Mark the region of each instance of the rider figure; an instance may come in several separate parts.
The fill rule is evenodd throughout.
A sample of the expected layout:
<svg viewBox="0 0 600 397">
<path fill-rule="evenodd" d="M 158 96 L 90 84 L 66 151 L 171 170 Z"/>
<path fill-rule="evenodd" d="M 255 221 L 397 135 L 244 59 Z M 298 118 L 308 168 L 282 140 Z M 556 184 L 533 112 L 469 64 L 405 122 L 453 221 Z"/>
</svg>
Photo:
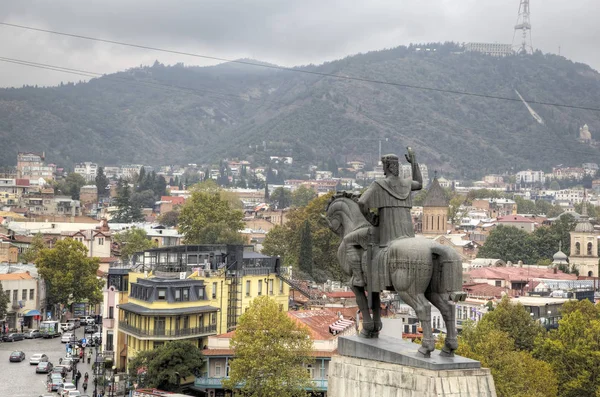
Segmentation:
<svg viewBox="0 0 600 397">
<path fill-rule="evenodd" d="M 422 189 L 423 185 L 421 172 L 413 150 L 409 146 L 405 158 L 411 164 L 412 172 L 412 179 L 400 177 L 400 166 L 398 156 L 392 154 L 384 155 L 381 159 L 385 178 L 374 181 L 358 200 L 361 211 L 366 218 L 375 227 L 376 239 L 379 243 L 379 247 L 384 248 L 393 240 L 404 237 L 414 237 L 414 230 L 410 211 L 412 207 L 411 192 Z M 353 284 L 357 286 L 365 286 L 360 262 L 353 264 Z M 374 208 L 378 210 L 376 215 L 370 210 Z M 346 238 L 353 239 L 351 233 Z"/>
</svg>

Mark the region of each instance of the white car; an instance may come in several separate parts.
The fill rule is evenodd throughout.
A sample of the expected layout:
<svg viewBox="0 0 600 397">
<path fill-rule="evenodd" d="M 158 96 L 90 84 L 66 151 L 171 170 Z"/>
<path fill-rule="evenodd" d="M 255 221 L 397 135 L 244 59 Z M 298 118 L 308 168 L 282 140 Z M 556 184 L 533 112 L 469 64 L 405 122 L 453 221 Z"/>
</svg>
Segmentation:
<svg viewBox="0 0 600 397">
<path fill-rule="evenodd" d="M 48 358 L 46 354 L 38 353 L 32 355 L 29 361 L 30 363 L 30 365 L 36 365 L 40 363 L 41 362 L 47 362 L 48 360 Z"/>
<path fill-rule="evenodd" d="M 94 325 L 95 323 L 95 319 L 91 316 L 85 316 L 80 318 L 80 322 L 89 325 Z"/>
<path fill-rule="evenodd" d="M 61 342 L 63 343 L 67 343 L 72 341 L 74 337 L 73 334 L 73 333 L 68 332 L 63 334 L 61 338 Z"/>
<path fill-rule="evenodd" d="M 63 397 L 64 396 L 68 396 L 73 394 L 68 394 L 73 391 L 77 391 L 77 389 L 73 383 L 64 383 L 62 389 L 61 387 L 58 391 L 59 396 Z"/>
<path fill-rule="evenodd" d="M 65 396 L 70 397 L 78 397 L 82 396 L 80 392 L 77 390 L 69 390 Z"/>
<path fill-rule="evenodd" d="M 73 331 L 75 328 L 74 323 L 61 323 L 61 329 L 64 331 L 62 332 Z"/>
</svg>

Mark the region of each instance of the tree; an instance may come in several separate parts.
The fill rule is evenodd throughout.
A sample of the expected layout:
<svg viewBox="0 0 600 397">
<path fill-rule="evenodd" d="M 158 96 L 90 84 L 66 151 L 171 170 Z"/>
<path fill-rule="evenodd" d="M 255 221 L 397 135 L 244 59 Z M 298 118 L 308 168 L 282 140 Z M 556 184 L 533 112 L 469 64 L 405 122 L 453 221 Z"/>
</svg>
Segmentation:
<svg viewBox="0 0 600 397">
<path fill-rule="evenodd" d="M 185 341 L 176 341 L 167 342 L 165 345 L 149 350 L 140 351 L 131 361 L 128 366 L 129 374 L 140 374 L 140 383 L 143 387 L 154 388 L 174 392 L 179 391 L 180 379 L 195 375 L 199 372 L 203 362 L 203 357 L 200 349 L 192 343 Z"/>
<path fill-rule="evenodd" d="M 315 191 L 306 187 L 301 185 L 291 194 L 291 202 L 294 207 L 303 207 L 307 205 L 312 200 L 318 196 Z"/>
<path fill-rule="evenodd" d="M 466 323 L 463 327 L 457 352 L 459 355 L 480 361 L 483 367 L 490 368 L 495 383 L 497 395 L 501 397 L 544 397 L 557 395 L 557 383 L 554 371 L 547 363 L 537 359 L 528 351 L 519 351 L 515 349 L 515 343 L 508 333 L 495 328 L 490 322 L 484 324 L 480 321 L 476 326 L 471 322 Z M 487 313 L 483 318 L 491 314 Z"/>
<path fill-rule="evenodd" d="M 107 196 L 110 190 L 106 188 L 109 187 L 110 182 L 104 172 L 104 168 L 99 166 L 97 174 L 95 178 L 95 186 L 96 184 L 99 199 L 103 197 Z"/>
<path fill-rule="evenodd" d="M 55 189 L 62 194 L 70 196 L 74 200 L 79 200 L 80 188 L 86 184 L 86 179 L 81 175 L 73 172 L 68 174 L 66 178 L 63 180 L 55 183 Z"/>
<path fill-rule="evenodd" d="M 549 363 L 555 371 L 558 382 L 558 396 L 563 397 L 590 396 L 598 395 L 600 388 L 600 342 L 598 338 L 600 332 L 600 312 L 594 304 L 587 300 L 575 302 L 567 302 L 563 308 L 562 315 L 558 329 L 550 331 L 547 338 L 538 340 L 535 351 L 537 357 Z"/>
<path fill-rule="evenodd" d="M 305 220 L 301 236 L 299 258 L 299 268 L 305 275 L 311 276 L 313 272 L 313 257 L 312 238 L 310 224 L 308 220 Z"/>
<path fill-rule="evenodd" d="M 244 228 L 243 217 L 243 211 L 232 208 L 229 200 L 223 197 L 219 188 L 215 190 L 201 189 L 193 189 L 192 194 L 186 201 L 181 210 L 179 217 L 179 231 L 185 235 L 185 240 L 186 244 L 219 244 L 223 243 L 232 244 L 244 243 L 239 231 Z"/>
<path fill-rule="evenodd" d="M 526 232 L 511 226 L 499 225 L 492 231 L 486 240 L 484 246 L 479 249 L 478 253 L 478 257 L 483 258 L 499 258 L 508 261 L 517 262 L 521 260 L 525 263 L 534 263 L 534 249 L 531 245 L 531 240 L 530 235 Z"/>
<path fill-rule="evenodd" d="M 554 180 L 550 183 L 549 188 L 551 190 L 560 190 L 561 188 L 559 184 L 556 180 Z"/>
<path fill-rule="evenodd" d="M 231 346 L 235 352 L 235 358 L 231 361 L 230 378 L 223 381 L 225 388 L 247 397 L 306 397 L 306 388 L 310 386 L 310 377 L 305 367 L 312 362 L 311 356 L 312 344 L 309 331 L 303 326 L 295 322 L 283 312 L 279 308 L 276 302 L 267 296 L 259 296 L 252 301 L 249 308 L 240 318 L 239 324 L 231 341 Z"/>
<path fill-rule="evenodd" d="M 27 250 L 22 253 L 20 258 L 23 263 L 35 263 L 40 251 L 45 248 L 45 244 L 44 239 L 42 234 L 38 232 L 33 238 Z"/>
<path fill-rule="evenodd" d="M 462 217 L 463 217 L 464 213 L 460 208 L 464 202 L 464 197 L 457 195 L 452 197 L 449 203 L 447 214 L 449 220 L 454 227 L 460 222 Z"/>
<path fill-rule="evenodd" d="M 139 252 L 153 248 L 154 246 L 153 242 L 149 239 L 145 230 L 134 227 L 120 233 L 115 236 L 115 240 L 120 244 L 121 250 L 121 257 L 124 262 L 128 262 L 130 258 L 134 253 Z"/>
<path fill-rule="evenodd" d="M 159 216 L 158 220 L 161 225 L 168 227 L 173 227 L 177 226 L 179 218 L 179 211 L 172 210 L 174 211 L 169 211 Z"/>
<path fill-rule="evenodd" d="M 292 195 L 289 190 L 282 187 L 277 187 L 273 192 L 270 199 L 272 203 L 276 204 L 277 209 L 283 209 L 287 208 L 291 205 L 292 201 Z"/>
<path fill-rule="evenodd" d="M 0 318 L 5 318 L 8 312 L 8 306 L 10 302 L 10 298 L 5 292 L 3 289 L 1 282 L 0 284 Z"/>
<path fill-rule="evenodd" d="M 70 238 L 56 242 L 54 248 L 45 248 L 40 251 L 36 263 L 39 275 L 47 282 L 47 298 L 48 306 L 59 304 L 67 305 L 72 302 L 86 301 L 91 304 L 101 303 L 103 298 L 101 289 L 104 283 L 97 276 L 100 259 L 87 257 L 87 249 L 82 243 Z"/>
<path fill-rule="evenodd" d="M 117 190 L 116 204 L 117 210 L 113 212 L 111 222 L 120 223 L 129 223 L 142 221 L 144 217 L 138 204 L 132 202 L 131 193 L 128 182 L 124 181 L 121 178 L 118 183 Z"/>
</svg>

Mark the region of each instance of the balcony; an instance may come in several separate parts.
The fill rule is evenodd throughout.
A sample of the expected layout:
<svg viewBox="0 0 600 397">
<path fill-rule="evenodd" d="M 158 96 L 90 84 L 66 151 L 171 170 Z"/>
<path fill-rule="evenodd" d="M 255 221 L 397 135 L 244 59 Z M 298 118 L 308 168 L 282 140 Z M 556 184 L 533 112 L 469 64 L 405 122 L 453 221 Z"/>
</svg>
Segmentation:
<svg viewBox="0 0 600 397">
<path fill-rule="evenodd" d="M 194 386 L 200 388 L 214 389 L 218 389 L 223 388 L 222 381 L 227 378 L 205 377 L 197 377 L 194 382 Z M 313 387 L 308 389 L 315 391 L 327 391 L 328 385 L 328 379 L 312 379 Z"/>
<path fill-rule="evenodd" d="M 185 339 L 212 335 L 216 334 L 217 326 L 216 324 L 203 327 L 186 328 L 178 329 L 156 329 L 148 330 L 135 327 L 120 321 L 119 326 L 119 330 L 125 333 L 136 337 L 139 339 L 149 339 L 158 340 L 162 339 L 166 340 L 177 339 Z"/>
<path fill-rule="evenodd" d="M 114 318 L 103 318 L 103 328 L 108 329 L 113 329 L 114 327 Z"/>
</svg>

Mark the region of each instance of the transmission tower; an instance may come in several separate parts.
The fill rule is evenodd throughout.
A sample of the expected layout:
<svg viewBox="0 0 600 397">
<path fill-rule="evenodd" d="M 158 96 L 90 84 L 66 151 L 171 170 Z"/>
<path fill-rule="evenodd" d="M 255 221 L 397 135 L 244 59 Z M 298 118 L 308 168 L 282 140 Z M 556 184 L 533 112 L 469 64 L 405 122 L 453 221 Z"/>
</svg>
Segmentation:
<svg viewBox="0 0 600 397">
<path fill-rule="evenodd" d="M 516 24 L 514 28 L 513 42 L 512 44 L 513 48 L 517 53 L 524 54 L 529 54 L 533 53 L 533 50 L 531 36 L 530 7 L 529 0 L 520 0 L 519 10 Z M 521 41 L 519 44 L 517 34 L 520 30 L 520 35 Z"/>
</svg>

